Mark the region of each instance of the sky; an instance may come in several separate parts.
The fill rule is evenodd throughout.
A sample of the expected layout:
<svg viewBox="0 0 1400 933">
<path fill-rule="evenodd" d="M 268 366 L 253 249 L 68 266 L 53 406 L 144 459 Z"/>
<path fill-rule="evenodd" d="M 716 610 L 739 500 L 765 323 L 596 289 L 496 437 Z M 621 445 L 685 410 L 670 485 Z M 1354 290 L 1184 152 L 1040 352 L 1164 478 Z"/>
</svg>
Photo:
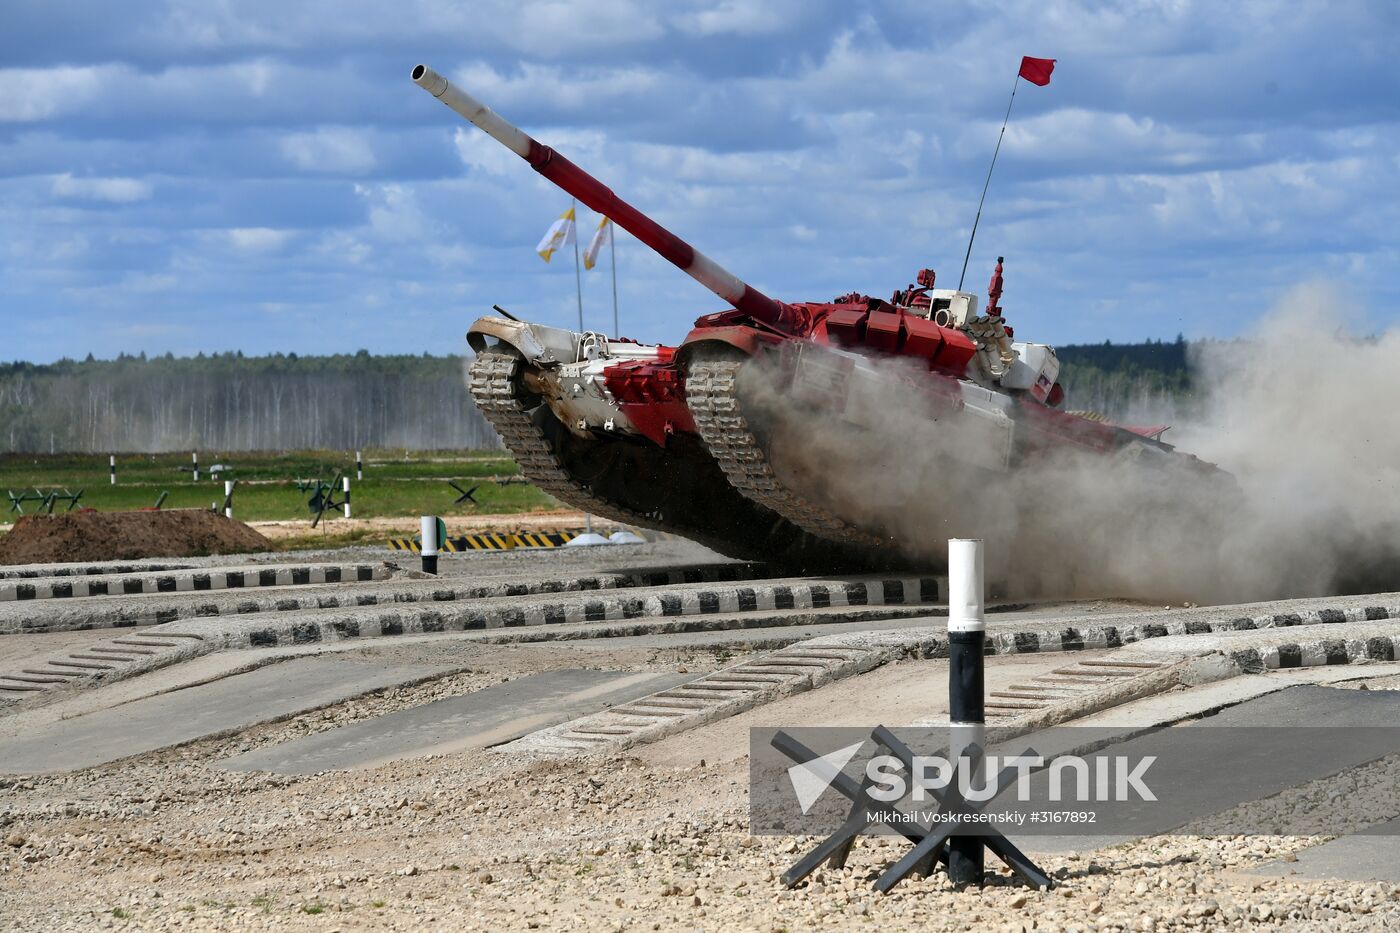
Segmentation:
<svg viewBox="0 0 1400 933">
<path fill-rule="evenodd" d="M 1338 295 L 1334 314 L 1376 332 L 1400 322 L 1400 68 L 1400 5 L 1386 0 L 1259 2 L 992 0 L 734 0 L 646 3 L 629 0 L 135 2 L 5 0 L 0 7 L 0 360 L 193 352 L 461 352 L 468 324 L 497 304 L 528 320 L 573 327 L 577 316 L 572 255 L 544 264 L 533 248 L 569 198 L 409 81 L 412 65 L 428 63 L 750 283 L 783 301 L 822 301 L 853 290 L 885 297 L 931 265 L 942 287 L 955 286 L 987 168 L 1022 54 L 1059 60 L 1049 87 L 1020 83 L 971 258 L 967 288 L 982 292 L 998 254 L 1006 257 L 1004 309 L 1019 338 L 1059 344 L 1232 336 L 1247 332 L 1295 285 L 1319 281 Z M 679 342 L 695 317 L 722 308 L 719 300 L 626 235 L 617 238 L 621 332 L 646 341 Z M 611 331 L 612 284 L 606 261 L 582 278 L 586 326 Z M 581 208 L 584 235 L 598 218 Z"/>
</svg>

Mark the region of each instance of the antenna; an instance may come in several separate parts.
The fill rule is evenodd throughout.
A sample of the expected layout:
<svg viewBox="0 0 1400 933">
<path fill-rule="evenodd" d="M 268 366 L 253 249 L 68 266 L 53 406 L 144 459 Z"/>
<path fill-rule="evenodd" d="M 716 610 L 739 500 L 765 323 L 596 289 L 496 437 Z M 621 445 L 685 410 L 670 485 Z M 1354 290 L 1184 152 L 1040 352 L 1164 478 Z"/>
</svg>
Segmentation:
<svg viewBox="0 0 1400 933">
<path fill-rule="evenodd" d="M 1019 73 L 1013 83 L 1013 88 L 1007 109 L 984 185 L 965 256 L 957 290 L 962 291 L 971 250 L 974 242 L 983 207 L 1001 144 L 1009 118 L 1016 91 L 1019 85 L 1020 77 Z"/>
<path fill-rule="evenodd" d="M 1011 111 L 1019 81 L 1023 78 L 1033 84 L 1043 87 L 1049 84 L 1056 60 L 1023 56 L 1017 76 L 1013 83 L 1013 88 L 1001 129 L 984 185 L 970 237 L 958 286 L 958 291 L 962 289 L 968 264 L 980 217 Z"/>
</svg>

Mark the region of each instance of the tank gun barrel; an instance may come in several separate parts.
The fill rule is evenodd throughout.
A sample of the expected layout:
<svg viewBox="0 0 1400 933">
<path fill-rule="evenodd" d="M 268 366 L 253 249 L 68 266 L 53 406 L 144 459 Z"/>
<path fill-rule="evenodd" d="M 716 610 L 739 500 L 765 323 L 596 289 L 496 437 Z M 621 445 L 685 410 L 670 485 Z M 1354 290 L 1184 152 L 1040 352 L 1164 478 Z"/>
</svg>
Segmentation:
<svg viewBox="0 0 1400 933">
<path fill-rule="evenodd" d="M 613 191 L 553 149 L 538 142 L 465 91 L 425 65 L 419 64 L 412 70 L 412 80 L 464 118 L 528 162 L 537 172 L 596 212 L 607 217 L 725 301 L 752 318 L 785 330 L 799 325 L 799 312 L 750 286 L 619 197 Z"/>
</svg>

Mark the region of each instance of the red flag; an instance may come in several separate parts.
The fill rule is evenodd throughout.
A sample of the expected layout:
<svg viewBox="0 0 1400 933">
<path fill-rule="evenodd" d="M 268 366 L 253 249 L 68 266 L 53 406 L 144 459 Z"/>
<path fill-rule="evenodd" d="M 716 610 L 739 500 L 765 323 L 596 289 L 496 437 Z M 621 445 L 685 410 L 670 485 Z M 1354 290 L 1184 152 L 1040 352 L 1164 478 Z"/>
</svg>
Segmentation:
<svg viewBox="0 0 1400 933">
<path fill-rule="evenodd" d="M 1049 84 L 1056 60 L 1036 58 L 1024 56 L 1020 67 L 1019 76 L 1033 84 L 1044 87 Z"/>
</svg>

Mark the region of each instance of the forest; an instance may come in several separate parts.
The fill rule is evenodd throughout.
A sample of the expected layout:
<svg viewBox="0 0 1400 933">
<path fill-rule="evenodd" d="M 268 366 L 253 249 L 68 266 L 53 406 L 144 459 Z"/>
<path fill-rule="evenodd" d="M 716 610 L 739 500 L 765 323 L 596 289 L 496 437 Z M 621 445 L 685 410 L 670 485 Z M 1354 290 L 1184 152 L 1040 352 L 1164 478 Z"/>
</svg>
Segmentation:
<svg viewBox="0 0 1400 933">
<path fill-rule="evenodd" d="M 114 360 L 62 360 L 54 364 L 0 363 L 0 452 L 157 452 L 192 449 L 228 451 L 328 448 L 482 449 L 500 446 L 492 429 L 470 402 L 465 389 L 462 358 L 455 356 L 374 356 L 362 351 L 353 355 L 307 356 L 292 354 L 252 357 L 239 353 L 174 357 L 121 356 Z"/>
<path fill-rule="evenodd" d="M 1113 344 L 1073 345 L 1056 348 L 1062 364 L 1060 381 L 1067 392 L 1067 409 L 1099 412 L 1114 420 L 1129 422 L 1160 419 L 1175 420 L 1192 399 L 1196 388 L 1194 354 L 1201 345 L 1190 343 L 1180 336 L 1173 342 L 1152 341 L 1130 344 Z"/>
<path fill-rule="evenodd" d="M 499 441 L 470 400 L 464 382 L 464 360 L 457 356 L 372 355 L 364 350 L 352 355 L 304 356 L 293 353 L 256 357 L 233 353 L 189 357 L 124 355 L 112 360 L 61 360 L 53 364 L 0 363 L 0 452 L 159 452 L 193 449 L 228 451 L 329 448 L 480 449 L 499 447 Z M 1170 410 L 1192 391 L 1189 343 L 1180 338 L 1173 342 L 1079 345 L 1059 348 L 1069 409 L 1098 411 L 1112 418 L 1144 410 Z"/>
</svg>

